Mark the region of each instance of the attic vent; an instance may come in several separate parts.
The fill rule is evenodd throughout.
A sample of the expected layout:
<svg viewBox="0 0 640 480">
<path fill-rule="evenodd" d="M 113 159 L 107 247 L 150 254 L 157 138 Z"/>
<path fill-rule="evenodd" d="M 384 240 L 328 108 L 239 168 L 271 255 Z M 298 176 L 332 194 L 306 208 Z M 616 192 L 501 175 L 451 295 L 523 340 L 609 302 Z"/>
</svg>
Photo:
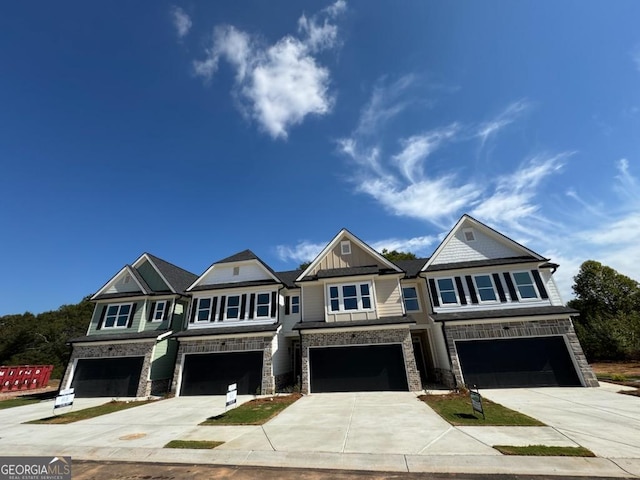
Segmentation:
<svg viewBox="0 0 640 480">
<path fill-rule="evenodd" d="M 341 241 L 340 245 L 341 247 L 341 255 L 350 255 L 351 253 L 351 242 L 347 240 L 348 241 Z"/>
<path fill-rule="evenodd" d="M 239 275 L 240 267 L 238 266 L 234 267 L 233 268 L 233 276 L 237 276 Z"/>
<path fill-rule="evenodd" d="M 475 234 L 473 229 L 467 229 L 463 230 L 464 237 L 467 242 L 470 242 L 475 241 Z"/>
<path fill-rule="evenodd" d="M 131 276 L 128 274 L 126 274 L 124 278 L 123 283 L 126 284 L 130 283 L 131 279 Z"/>
</svg>

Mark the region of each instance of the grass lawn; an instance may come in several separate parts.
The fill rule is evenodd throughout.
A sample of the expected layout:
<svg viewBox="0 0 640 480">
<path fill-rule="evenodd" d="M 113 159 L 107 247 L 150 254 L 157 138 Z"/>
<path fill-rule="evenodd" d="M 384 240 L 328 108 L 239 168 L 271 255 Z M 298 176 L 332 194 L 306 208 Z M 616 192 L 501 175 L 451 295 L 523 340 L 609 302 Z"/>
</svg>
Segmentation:
<svg viewBox="0 0 640 480">
<path fill-rule="evenodd" d="M 17 397 L 15 398 L 11 398 L 4 400 L 0 401 L 0 409 L 3 409 L 27 405 L 40 402 L 40 399 L 35 398 L 31 397 Z"/>
<path fill-rule="evenodd" d="M 587 457 L 595 457 L 595 454 L 589 450 L 583 447 L 572 447 L 550 446 L 539 445 L 519 446 L 507 446 L 497 445 L 493 447 L 505 455 L 541 456 L 564 456 Z"/>
<path fill-rule="evenodd" d="M 98 406 L 70 412 L 41 419 L 25 422 L 31 424 L 65 424 L 92 418 L 130 408 L 147 404 L 158 400 L 146 400 L 144 401 L 132 401 L 128 402 L 122 401 L 114 401 Z"/>
<path fill-rule="evenodd" d="M 213 441 L 191 440 L 172 440 L 163 447 L 166 448 L 194 449 L 212 449 L 218 446 L 223 444 L 224 442 Z"/>
<path fill-rule="evenodd" d="M 479 414 L 474 414 L 469 396 L 464 394 L 457 394 L 453 393 L 445 395 L 422 395 L 419 398 L 426 403 L 444 419 L 453 425 L 462 426 L 480 426 L 484 425 L 493 426 L 544 426 L 545 424 L 533 418 L 512 410 L 483 398 L 482 402 L 486 420 Z"/>
<path fill-rule="evenodd" d="M 287 395 L 255 399 L 248 402 L 217 416 L 208 418 L 200 425 L 259 425 L 263 424 L 300 398 L 300 394 Z"/>
</svg>

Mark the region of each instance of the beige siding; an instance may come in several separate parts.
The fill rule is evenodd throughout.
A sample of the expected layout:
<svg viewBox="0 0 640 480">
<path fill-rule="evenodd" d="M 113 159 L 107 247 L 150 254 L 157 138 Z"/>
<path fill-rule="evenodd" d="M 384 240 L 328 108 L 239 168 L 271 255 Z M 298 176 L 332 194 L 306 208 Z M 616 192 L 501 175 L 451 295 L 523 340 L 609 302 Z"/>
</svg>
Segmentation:
<svg viewBox="0 0 640 480">
<path fill-rule="evenodd" d="M 328 314 L 326 321 L 329 322 L 359 321 L 360 320 L 373 320 L 378 318 L 376 311 L 372 310 L 373 311 L 361 312 L 356 311 L 354 312 L 347 312 L 332 314 Z"/>
<path fill-rule="evenodd" d="M 304 285 L 301 290 L 302 292 L 302 305 L 303 313 L 302 317 L 303 321 L 325 321 L 324 289 L 323 285 Z"/>
<path fill-rule="evenodd" d="M 325 256 L 314 269 L 310 274 L 315 274 L 320 270 L 351 267 L 362 266 L 380 265 L 380 261 L 358 246 L 353 242 L 351 242 L 351 253 L 347 255 L 341 255 L 341 249 L 340 242 L 338 242 L 335 248 L 328 252 Z"/>
<path fill-rule="evenodd" d="M 403 314 L 402 297 L 397 278 L 379 278 L 375 280 L 375 288 L 378 316 L 380 317 L 399 316 Z"/>
</svg>

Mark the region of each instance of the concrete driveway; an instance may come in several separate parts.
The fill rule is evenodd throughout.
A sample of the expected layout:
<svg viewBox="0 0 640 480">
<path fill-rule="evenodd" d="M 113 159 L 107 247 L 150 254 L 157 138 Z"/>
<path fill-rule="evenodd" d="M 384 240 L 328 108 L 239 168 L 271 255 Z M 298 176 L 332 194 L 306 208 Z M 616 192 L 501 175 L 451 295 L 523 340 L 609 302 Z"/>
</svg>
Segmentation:
<svg viewBox="0 0 640 480">
<path fill-rule="evenodd" d="M 542 421 L 574 442 L 591 450 L 599 457 L 612 458 L 640 458 L 640 397 L 617 393 L 623 386 L 601 383 L 601 388 L 545 388 L 485 390 L 481 392 L 484 396 L 509 408 L 519 411 Z"/>
</svg>

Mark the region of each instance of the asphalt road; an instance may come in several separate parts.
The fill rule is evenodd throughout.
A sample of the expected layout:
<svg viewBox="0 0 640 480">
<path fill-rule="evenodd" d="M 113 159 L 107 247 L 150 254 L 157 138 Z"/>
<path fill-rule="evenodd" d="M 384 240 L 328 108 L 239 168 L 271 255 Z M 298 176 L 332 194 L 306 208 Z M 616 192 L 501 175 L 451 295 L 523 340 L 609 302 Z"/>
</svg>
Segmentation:
<svg viewBox="0 0 640 480">
<path fill-rule="evenodd" d="M 72 461 L 72 480 L 188 480 L 221 479 L 246 480 L 254 479 L 267 480 L 309 480 L 326 479 L 349 480 L 449 480 L 453 479 L 468 480 L 490 479 L 495 480 L 537 480 L 548 479 L 569 480 L 608 479 L 601 477 L 534 476 L 512 475 L 488 475 L 416 473 L 331 470 L 237 466 L 194 465 L 176 464 L 161 464 L 118 462 Z"/>
</svg>

